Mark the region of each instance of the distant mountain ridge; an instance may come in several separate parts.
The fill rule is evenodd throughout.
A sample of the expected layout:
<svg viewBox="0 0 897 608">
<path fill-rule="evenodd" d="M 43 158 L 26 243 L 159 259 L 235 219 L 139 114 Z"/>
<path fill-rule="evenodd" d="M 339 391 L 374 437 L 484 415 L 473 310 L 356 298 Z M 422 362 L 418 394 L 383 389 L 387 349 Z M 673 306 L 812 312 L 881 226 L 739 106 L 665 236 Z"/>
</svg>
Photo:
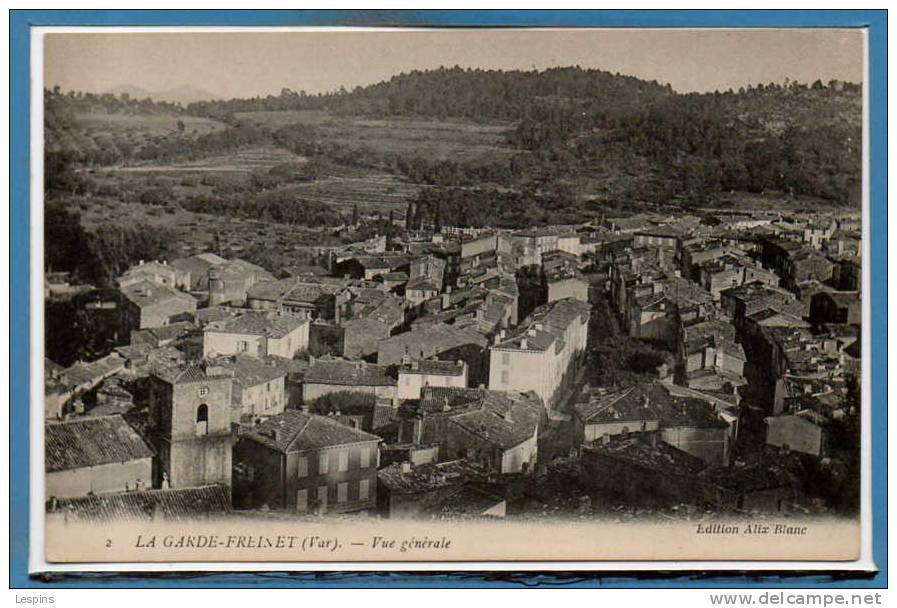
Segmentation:
<svg viewBox="0 0 897 608">
<path fill-rule="evenodd" d="M 186 84 L 162 91 L 151 91 L 141 86 L 130 84 L 123 84 L 112 88 L 107 92 L 119 97 L 123 94 L 127 94 L 131 99 L 144 99 L 148 98 L 158 102 L 178 103 L 185 105 L 201 101 L 209 101 L 221 99 L 224 97 L 192 85 Z"/>
</svg>

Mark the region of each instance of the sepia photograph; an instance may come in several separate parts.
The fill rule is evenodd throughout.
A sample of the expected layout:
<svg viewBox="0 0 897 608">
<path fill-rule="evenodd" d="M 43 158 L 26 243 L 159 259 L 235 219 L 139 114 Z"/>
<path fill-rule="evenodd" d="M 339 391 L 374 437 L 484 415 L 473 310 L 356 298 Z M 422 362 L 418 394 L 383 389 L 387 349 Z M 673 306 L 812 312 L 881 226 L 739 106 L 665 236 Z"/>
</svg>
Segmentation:
<svg viewBox="0 0 897 608">
<path fill-rule="evenodd" d="M 857 562 L 869 552 L 860 521 L 868 509 L 868 399 L 864 203 L 866 33 L 860 28 L 599 29 L 189 28 L 155 31 L 95 28 L 42 32 L 38 76 L 42 173 L 31 203 L 40 207 L 43 301 L 31 303 L 42 320 L 42 398 L 31 403 L 38 430 L 43 557 L 50 564 L 185 562 L 698 561 Z"/>
</svg>

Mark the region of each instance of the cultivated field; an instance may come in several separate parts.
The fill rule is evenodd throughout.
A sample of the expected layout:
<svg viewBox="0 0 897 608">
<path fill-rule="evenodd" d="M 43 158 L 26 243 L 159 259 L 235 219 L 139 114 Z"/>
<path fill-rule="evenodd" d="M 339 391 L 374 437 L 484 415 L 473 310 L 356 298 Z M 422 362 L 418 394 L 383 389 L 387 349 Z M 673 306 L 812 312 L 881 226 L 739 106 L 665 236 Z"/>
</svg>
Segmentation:
<svg viewBox="0 0 897 608">
<path fill-rule="evenodd" d="M 114 173 L 139 173 L 172 174 L 182 175 L 193 173 L 201 174 L 210 173 L 250 173 L 257 170 L 263 170 L 284 164 L 303 164 L 306 159 L 281 148 L 273 146 L 257 146 L 243 148 L 228 154 L 174 163 L 146 163 L 105 168 L 106 171 Z"/>
<path fill-rule="evenodd" d="M 123 114 L 89 113 L 75 115 L 76 122 L 90 134 L 130 134 L 150 136 L 162 136 L 178 133 L 178 121 L 184 123 L 184 133 L 199 135 L 223 129 L 226 125 L 213 119 L 183 115 L 163 114 Z"/>
<path fill-rule="evenodd" d="M 269 112 L 253 112 L 237 114 L 237 118 L 259 125 L 277 127 L 299 123 L 315 127 L 327 141 L 355 148 L 363 147 L 376 155 L 397 154 L 422 157 L 431 160 L 474 160 L 490 155 L 509 155 L 516 151 L 506 143 L 505 133 L 511 128 L 511 124 L 482 124 L 460 120 L 425 120 L 393 117 L 380 119 L 333 115 L 323 111 L 273 111 Z"/>
</svg>

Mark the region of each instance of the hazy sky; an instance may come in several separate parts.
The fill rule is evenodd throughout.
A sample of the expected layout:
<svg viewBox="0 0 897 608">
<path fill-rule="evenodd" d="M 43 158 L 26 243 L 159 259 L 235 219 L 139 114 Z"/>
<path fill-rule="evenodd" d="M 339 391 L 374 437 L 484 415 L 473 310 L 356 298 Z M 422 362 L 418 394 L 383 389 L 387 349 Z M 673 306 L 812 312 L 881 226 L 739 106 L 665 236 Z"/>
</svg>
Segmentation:
<svg viewBox="0 0 897 608">
<path fill-rule="evenodd" d="M 861 82 L 863 78 L 863 35 L 859 30 L 829 29 L 753 30 L 485 30 L 270 32 L 48 34 L 45 39 L 45 86 L 59 85 L 64 90 L 104 92 L 118 85 L 132 84 L 155 92 L 189 84 L 223 97 L 243 97 L 278 93 L 283 87 L 314 93 L 375 83 L 404 71 L 449 66 L 512 69 L 528 69 L 575 65 L 606 70 L 671 84 L 679 92 L 723 90 L 756 83 L 782 82 L 787 78 L 804 82 L 835 79 Z"/>
</svg>

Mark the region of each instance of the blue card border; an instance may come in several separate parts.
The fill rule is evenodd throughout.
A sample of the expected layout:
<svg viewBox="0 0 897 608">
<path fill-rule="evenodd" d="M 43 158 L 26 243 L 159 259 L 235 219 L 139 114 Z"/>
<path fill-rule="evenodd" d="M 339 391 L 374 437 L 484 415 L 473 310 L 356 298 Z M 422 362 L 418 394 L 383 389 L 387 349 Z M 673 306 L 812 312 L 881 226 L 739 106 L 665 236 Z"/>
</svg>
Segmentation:
<svg viewBox="0 0 897 608">
<path fill-rule="evenodd" d="M 44 578 L 28 576 L 29 474 L 29 152 L 30 28 L 36 26 L 326 26 L 541 27 L 859 27 L 868 28 L 870 128 L 870 277 L 887 277 L 887 10 L 369 10 L 12 10 L 10 14 L 10 486 L 10 558 L 10 588 L 113 588 L 360 587 L 576 587 L 715 588 L 786 587 L 887 588 L 887 280 L 871 280 L 872 515 L 873 557 L 879 572 L 866 576 L 833 572 L 781 573 L 688 573 L 656 571 L 649 573 L 522 572 L 346 573 L 102 573 L 55 574 Z"/>
</svg>

